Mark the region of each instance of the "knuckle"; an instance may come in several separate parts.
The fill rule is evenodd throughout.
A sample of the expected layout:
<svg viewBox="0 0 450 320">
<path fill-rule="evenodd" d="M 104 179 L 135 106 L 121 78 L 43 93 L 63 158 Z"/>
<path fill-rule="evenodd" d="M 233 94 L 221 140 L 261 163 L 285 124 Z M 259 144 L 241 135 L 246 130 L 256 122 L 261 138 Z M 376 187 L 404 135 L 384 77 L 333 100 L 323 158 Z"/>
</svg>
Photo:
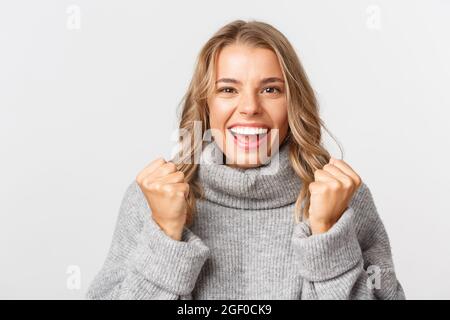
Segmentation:
<svg viewBox="0 0 450 320">
<path fill-rule="evenodd" d="M 140 174 L 139 174 L 135 177 L 135 181 L 139 184 L 137 185 L 142 185 L 142 178 Z"/>
<path fill-rule="evenodd" d="M 189 191 L 189 185 L 188 183 L 184 183 L 180 185 L 180 186 L 176 192 L 176 196 L 181 198 L 185 198 L 187 195 Z"/>
<path fill-rule="evenodd" d="M 341 183 L 335 180 L 334 181 L 330 181 L 327 185 L 329 190 L 334 191 L 336 191 L 340 189 L 341 187 Z"/>
<path fill-rule="evenodd" d="M 166 184 L 162 186 L 162 190 L 165 191 L 163 192 L 169 195 L 171 195 L 174 191 L 174 189 L 172 185 L 170 184 Z"/>
<path fill-rule="evenodd" d="M 156 159 L 152 161 L 151 165 L 157 165 L 158 167 L 166 163 L 167 162 L 163 159 L 165 158 L 160 157 L 156 158 Z"/>
<path fill-rule="evenodd" d="M 176 196 L 182 198 L 184 198 L 185 194 L 184 191 L 176 191 Z"/>
<path fill-rule="evenodd" d="M 156 163 L 165 163 L 165 161 L 164 157 L 160 156 L 158 157 L 153 161 Z"/>
<path fill-rule="evenodd" d="M 322 171 L 321 169 L 318 169 L 314 171 L 314 176 L 316 179 L 319 175 L 320 177 L 320 175 Z"/>
<path fill-rule="evenodd" d="M 152 162 L 148 167 L 154 166 L 153 167 L 157 170 L 158 170 L 167 162 L 163 159 L 165 158 L 160 157 L 152 161 Z"/>
<path fill-rule="evenodd" d="M 185 176 L 184 172 L 182 171 L 177 171 L 177 175 L 178 174 L 180 178 L 184 180 Z"/>
<path fill-rule="evenodd" d="M 170 170 L 175 171 L 177 170 L 177 166 L 172 162 L 167 162 L 167 168 Z"/>
<path fill-rule="evenodd" d="M 147 190 L 148 190 L 152 192 L 159 192 L 161 189 L 161 184 L 156 182 L 157 183 L 152 183 L 149 181 L 146 185 Z"/>
<path fill-rule="evenodd" d="M 354 184 L 353 180 L 349 177 L 344 177 L 343 179 L 343 183 L 342 183 L 344 187 L 344 188 L 349 189 L 351 189 L 352 188 Z"/>
<path fill-rule="evenodd" d="M 145 177 L 141 179 L 141 184 L 144 188 L 148 188 L 151 183 L 151 181 L 147 178 L 149 177 Z"/>
</svg>

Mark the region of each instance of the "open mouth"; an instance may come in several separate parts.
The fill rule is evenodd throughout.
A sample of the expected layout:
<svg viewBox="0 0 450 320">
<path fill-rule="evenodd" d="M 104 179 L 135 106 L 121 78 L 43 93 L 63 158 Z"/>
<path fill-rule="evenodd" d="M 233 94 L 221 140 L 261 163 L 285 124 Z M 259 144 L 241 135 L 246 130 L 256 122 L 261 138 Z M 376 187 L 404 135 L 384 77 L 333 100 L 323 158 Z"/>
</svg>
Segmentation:
<svg viewBox="0 0 450 320">
<path fill-rule="evenodd" d="M 228 129 L 232 136 L 235 144 L 239 147 L 245 149 L 254 149 L 259 147 L 262 142 L 267 142 L 267 137 L 270 132 L 270 129 L 266 128 L 237 127 L 233 127 Z"/>
</svg>

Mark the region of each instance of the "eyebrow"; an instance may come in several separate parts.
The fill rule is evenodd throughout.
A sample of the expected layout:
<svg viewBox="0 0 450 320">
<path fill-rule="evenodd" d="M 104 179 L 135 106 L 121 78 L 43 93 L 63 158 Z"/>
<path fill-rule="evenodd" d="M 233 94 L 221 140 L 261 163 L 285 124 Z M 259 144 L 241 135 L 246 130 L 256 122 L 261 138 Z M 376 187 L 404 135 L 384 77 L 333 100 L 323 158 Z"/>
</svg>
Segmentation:
<svg viewBox="0 0 450 320">
<path fill-rule="evenodd" d="M 260 81 L 260 84 L 265 84 L 269 83 L 278 82 L 284 83 L 284 80 L 280 78 L 276 77 L 267 77 L 269 78 L 265 78 Z M 239 80 L 231 78 L 221 78 L 215 82 L 216 84 L 220 82 L 229 83 L 242 84 Z"/>
</svg>

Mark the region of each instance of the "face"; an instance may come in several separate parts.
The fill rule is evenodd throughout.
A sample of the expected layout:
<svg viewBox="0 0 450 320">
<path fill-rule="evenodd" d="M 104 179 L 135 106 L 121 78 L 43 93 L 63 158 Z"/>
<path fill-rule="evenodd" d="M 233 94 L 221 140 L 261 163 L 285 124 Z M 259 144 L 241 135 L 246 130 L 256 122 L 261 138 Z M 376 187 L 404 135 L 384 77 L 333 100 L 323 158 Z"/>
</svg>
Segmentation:
<svg viewBox="0 0 450 320">
<path fill-rule="evenodd" d="M 216 80 L 214 92 L 208 99 L 210 118 L 211 133 L 217 144 L 226 156 L 226 165 L 243 168 L 256 167 L 266 162 L 288 134 L 287 102 L 282 71 L 275 53 L 269 49 L 248 47 L 243 45 L 230 45 L 222 49 L 219 54 L 216 66 Z"/>
</svg>

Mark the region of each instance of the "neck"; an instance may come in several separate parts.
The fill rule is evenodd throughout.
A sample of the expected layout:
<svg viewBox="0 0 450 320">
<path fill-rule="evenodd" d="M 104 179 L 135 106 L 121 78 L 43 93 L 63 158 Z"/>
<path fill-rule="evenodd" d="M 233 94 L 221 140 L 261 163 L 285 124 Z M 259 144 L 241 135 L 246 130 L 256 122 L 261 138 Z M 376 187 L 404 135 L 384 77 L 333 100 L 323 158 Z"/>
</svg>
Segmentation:
<svg viewBox="0 0 450 320">
<path fill-rule="evenodd" d="M 214 202 L 223 206 L 239 209 L 268 209 L 281 207 L 294 203 L 297 199 L 300 191 L 301 181 L 291 166 L 289 158 L 289 151 L 290 143 L 285 143 L 281 144 L 279 149 L 271 156 L 270 161 L 258 167 L 244 168 L 227 166 L 223 161 L 225 155 L 214 141 L 206 145 L 201 155 L 198 171 L 198 180 L 204 190 L 205 199 Z"/>
</svg>

